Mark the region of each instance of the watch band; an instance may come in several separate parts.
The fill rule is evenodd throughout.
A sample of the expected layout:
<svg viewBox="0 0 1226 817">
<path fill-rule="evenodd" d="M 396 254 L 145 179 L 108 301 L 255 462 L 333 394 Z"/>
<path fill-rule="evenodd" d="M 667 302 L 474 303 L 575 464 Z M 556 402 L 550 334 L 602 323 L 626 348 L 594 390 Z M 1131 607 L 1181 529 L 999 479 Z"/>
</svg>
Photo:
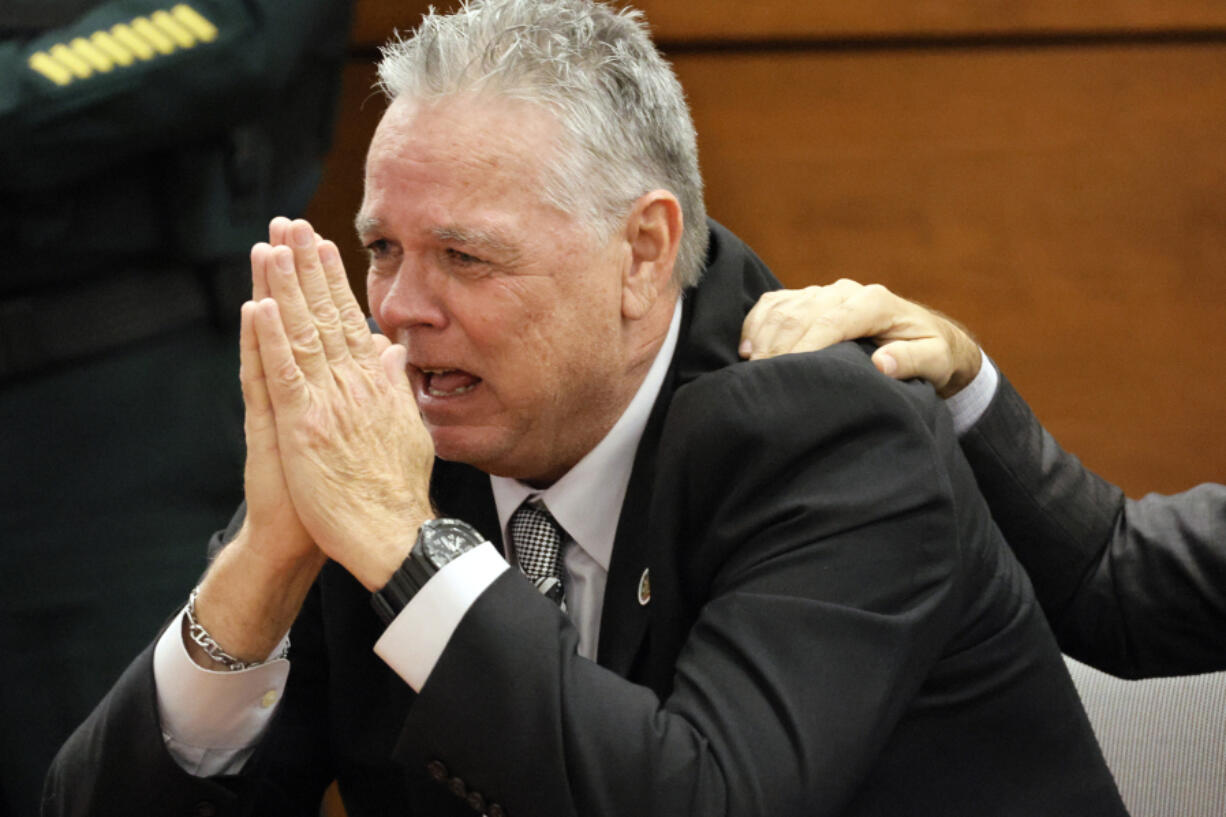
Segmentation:
<svg viewBox="0 0 1226 817">
<path fill-rule="evenodd" d="M 372 594 L 371 601 L 372 606 L 386 626 L 390 624 L 435 572 L 420 554 L 420 548 L 416 545 L 384 587 Z"/>
<path fill-rule="evenodd" d="M 384 587 L 372 594 L 370 603 L 385 625 L 389 625 L 430 578 L 449 562 L 486 540 L 470 525 L 458 519 L 439 518 L 428 520 L 421 525 L 412 550 Z"/>
</svg>

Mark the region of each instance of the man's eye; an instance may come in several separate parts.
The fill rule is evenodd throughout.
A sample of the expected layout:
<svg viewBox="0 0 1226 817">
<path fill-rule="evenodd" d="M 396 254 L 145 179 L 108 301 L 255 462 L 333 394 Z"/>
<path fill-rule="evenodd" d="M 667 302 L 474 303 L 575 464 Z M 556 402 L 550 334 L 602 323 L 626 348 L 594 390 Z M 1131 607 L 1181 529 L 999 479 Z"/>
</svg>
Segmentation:
<svg viewBox="0 0 1226 817">
<path fill-rule="evenodd" d="M 365 248 L 373 259 L 382 257 L 387 254 L 389 249 L 388 242 L 383 239 L 377 239 L 366 244 Z"/>
<path fill-rule="evenodd" d="M 483 263 L 483 260 L 477 257 L 461 251 L 451 248 L 447 248 L 446 253 L 449 260 L 460 265 L 471 265 Z"/>
</svg>

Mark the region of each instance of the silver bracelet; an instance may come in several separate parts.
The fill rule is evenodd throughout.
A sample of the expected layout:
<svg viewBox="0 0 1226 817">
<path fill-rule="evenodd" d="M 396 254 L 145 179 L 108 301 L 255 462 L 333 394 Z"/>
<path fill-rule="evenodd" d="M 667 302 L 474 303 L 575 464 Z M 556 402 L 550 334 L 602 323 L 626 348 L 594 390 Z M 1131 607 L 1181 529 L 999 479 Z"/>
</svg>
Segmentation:
<svg viewBox="0 0 1226 817">
<path fill-rule="evenodd" d="M 189 636 L 210 658 L 224 666 L 227 671 L 237 671 L 260 666 L 267 661 L 254 661 L 250 662 L 239 660 L 224 650 L 196 619 L 196 601 L 200 587 L 195 587 L 190 594 L 186 609 Z M 289 640 L 286 636 L 281 652 L 267 660 L 277 660 L 287 657 L 289 646 Z"/>
</svg>

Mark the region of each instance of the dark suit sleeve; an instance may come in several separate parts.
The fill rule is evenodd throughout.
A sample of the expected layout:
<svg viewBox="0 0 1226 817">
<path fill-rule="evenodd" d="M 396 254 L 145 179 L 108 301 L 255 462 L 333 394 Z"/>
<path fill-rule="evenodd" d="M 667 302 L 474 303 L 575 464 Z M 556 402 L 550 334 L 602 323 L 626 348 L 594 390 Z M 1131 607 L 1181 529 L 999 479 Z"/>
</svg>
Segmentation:
<svg viewBox="0 0 1226 817">
<path fill-rule="evenodd" d="M 259 787 L 255 780 L 240 777 L 196 778 L 180 768 L 165 747 L 159 723 L 153 674 L 154 645 L 150 645 L 132 664 L 57 755 L 46 780 L 40 813 L 45 817 L 100 817 L 139 814 L 243 814 L 244 799 L 254 798 Z M 293 814 L 276 807 L 268 809 L 269 814 Z"/>
<path fill-rule="evenodd" d="M 1127 499 L 1120 490 L 1086 469 L 1076 457 L 1063 450 L 1042 426 L 1004 376 L 984 417 L 965 435 L 962 446 L 995 518 L 1030 577 L 1063 649 L 1078 659 L 1124 678 L 1226 670 L 1226 486 L 1209 483 L 1172 497 L 1152 494 L 1138 500 Z"/>
<path fill-rule="evenodd" d="M 333 73 L 348 21 L 348 3 L 326 0 L 286 3 L 279 0 L 199 0 L 186 4 L 139 0 L 105 1 L 71 24 L 41 33 L 32 39 L 0 42 L 0 190 L 34 190 L 54 188 L 156 150 L 211 140 L 233 125 L 259 116 L 279 96 L 305 95 L 297 83 L 335 82 L 310 70 L 313 50 L 328 49 L 328 67 Z M 328 132 L 331 118 L 326 112 L 315 121 L 298 121 L 298 126 Z M 113 32 L 116 25 L 125 26 L 138 39 L 134 45 Z M 195 28 L 175 8 L 186 5 L 195 12 Z M 176 40 L 162 25 L 177 26 L 182 40 Z M 138 18 L 155 28 L 151 34 L 137 22 Z M 116 60 L 110 48 L 126 56 Z"/>
<path fill-rule="evenodd" d="M 408 767 L 436 763 L 512 815 L 812 815 L 837 814 L 855 791 L 942 648 L 956 619 L 958 532 L 945 462 L 918 406 L 932 407 L 931 390 L 878 377 L 859 350 L 845 346 L 833 351 L 739 366 L 700 379 L 676 393 L 663 436 L 651 521 L 653 617 L 647 641 L 667 637 L 673 617 L 692 604 L 697 618 L 680 645 L 671 692 L 661 697 L 577 656 L 575 631 L 564 617 L 515 573 L 504 574 L 470 608 L 416 700 L 396 751 Z M 823 395 L 818 409 L 793 403 L 794 395 Z"/>
<path fill-rule="evenodd" d="M 133 662 L 87 719 L 79 726 L 58 753 L 45 781 L 41 814 L 45 817 L 125 817 L 136 814 L 161 815 L 183 814 L 296 816 L 317 814 L 325 786 L 336 776 L 327 733 L 327 663 L 321 614 L 321 588 L 318 582 L 311 590 L 291 630 L 291 672 L 277 714 L 241 774 L 203 778 L 184 771 L 167 750 L 161 729 L 153 667 L 153 653 L 161 634 Z M 244 503 L 226 529 L 215 534 L 208 547 L 211 558 L 234 536 L 245 515 Z"/>
</svg>

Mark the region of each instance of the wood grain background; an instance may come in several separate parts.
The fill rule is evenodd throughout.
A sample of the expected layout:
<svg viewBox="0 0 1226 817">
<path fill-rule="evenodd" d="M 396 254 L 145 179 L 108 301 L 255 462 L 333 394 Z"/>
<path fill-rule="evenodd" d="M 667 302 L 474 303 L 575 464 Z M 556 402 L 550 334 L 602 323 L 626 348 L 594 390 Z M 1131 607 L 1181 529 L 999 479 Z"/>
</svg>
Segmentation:
<svg viewBox="0 0 1226 817">
<path fill-rule="evenodd" d="M 872 0 L 799 3 L 780 0 L 650 0 L 640 3 L 687 90 L 696 122 L 711 214 L 745 238 L 788 285 L 828 282 L 843 276 L 878 282 L 957 317 L 969 326 L 1063 444 L 1134 496 L 1153 490 L 1168 492 L 1225 477 L 1226 425 L 1221 403 L 1226 375 L 1226 5 L 1217 0 Z M 351 274 L 360 284 L 365 266 L 351 227 L 360 198 L 364 149 L 384 104 L 371 87 L 378 44 L 415 24 L 427 3 L 358 0 L 338 135 L 310 215 L 320 230 L 342 244 Z"/>
</svg>

